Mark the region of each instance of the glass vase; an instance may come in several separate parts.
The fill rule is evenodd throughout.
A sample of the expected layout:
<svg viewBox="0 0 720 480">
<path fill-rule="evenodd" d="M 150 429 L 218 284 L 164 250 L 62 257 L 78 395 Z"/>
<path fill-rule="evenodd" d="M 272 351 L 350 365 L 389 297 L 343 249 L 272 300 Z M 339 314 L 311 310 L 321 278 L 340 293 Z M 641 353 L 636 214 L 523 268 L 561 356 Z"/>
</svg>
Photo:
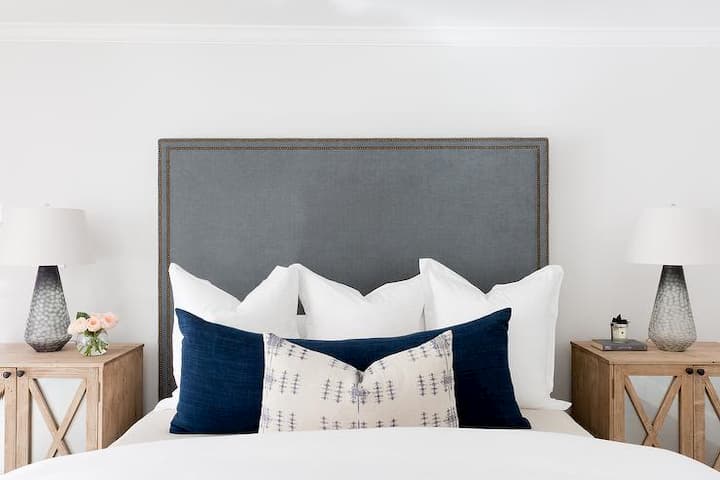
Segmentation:
<svg viewBox="0 0 720 480">
<path fill-rule="evenodd" d="M 102 329 L 96 332 L 92 332 L 86 331 L 80 334 L 78 334 L 75 341 L 78 352 L 85 356 L 98 356 L 106 353 L 109 345 L 109 337 L 107 333 L 104 329 Z"/>
</svg>

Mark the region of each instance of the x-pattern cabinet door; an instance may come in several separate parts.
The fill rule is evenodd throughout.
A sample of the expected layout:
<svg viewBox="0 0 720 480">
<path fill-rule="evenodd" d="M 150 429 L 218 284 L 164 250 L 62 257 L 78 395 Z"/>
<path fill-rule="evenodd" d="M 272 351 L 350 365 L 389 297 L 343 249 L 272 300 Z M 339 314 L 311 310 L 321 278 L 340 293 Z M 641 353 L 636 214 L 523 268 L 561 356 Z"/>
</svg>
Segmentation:
<svg viewBox="0 0 720 480">
<path fill-rule="evenodd" d="M 19 467 L 41 459 L 98 449 L 98 401 L 99 389 L 98 370 L 94 368 L 66 368 L 16 367 L 17 385 L 17 433 L 16 466 Z M 84 432 L 77 433 L 73 426 L 84 427 Z M 70 441 L 71 429 L 76 437 L 72 446 Z M 85 417 L 85 423 L 75 419 L 83 413 Z M 58 401 L 57 396 L 64 397 L 63 401 Z M 53 390 L 51 396 L 49 390 Z"/>
<path fill-rule="evenodd" d="M 694 438 L 695 458 L 699 461 L 703 462 L 712 467 L 720 470 L 720 366 L 714 365 L 698 365 L 693 367 L 695 372 L 695 397 L 694 401 L 695 411 L 695 433 Z"/>
<path fill-rule="evenodd" d="M 689 456 L 694 456 L 693 422 L 694 376 L 687 365 L 616 365 L 614 379 L 614 409 L 616 413 L 613 428 L 615 440 L 668 449 Z"/>
<path fill-rule="evenodd" d="M 15 462 L 16 422 L 16 377 L 14 368 L 0 366 L 0 414 L 5 420 L 1 422 L 4 430 L 0 434 L 0 448 L 3 452 L 2 457 L 2 465 L 0 465 L 0 472 L 8 472 L 15 468 Z"/>
</svg>

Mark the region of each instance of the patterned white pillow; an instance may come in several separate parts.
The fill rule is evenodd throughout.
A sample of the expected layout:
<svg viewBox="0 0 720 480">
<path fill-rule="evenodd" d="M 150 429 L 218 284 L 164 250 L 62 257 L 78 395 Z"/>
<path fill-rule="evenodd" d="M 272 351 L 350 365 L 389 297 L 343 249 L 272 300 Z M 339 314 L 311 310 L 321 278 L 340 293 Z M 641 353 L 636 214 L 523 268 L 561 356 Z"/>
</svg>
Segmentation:
<svg viewBox="0 0 720 480">
<path fill-rule="evenodd" d="M 330 356 L 310 350 L 271 334 L 264 334 L 265 366 L 262 406 L 259 431 L 264 432 L 422 426 L 435 427 L 458 427 L 454 385 L 452 342 L 452 331 L 447 331 L 422 345 L 388 356 L 373 363 L 363 372 Z"/>
</svg>

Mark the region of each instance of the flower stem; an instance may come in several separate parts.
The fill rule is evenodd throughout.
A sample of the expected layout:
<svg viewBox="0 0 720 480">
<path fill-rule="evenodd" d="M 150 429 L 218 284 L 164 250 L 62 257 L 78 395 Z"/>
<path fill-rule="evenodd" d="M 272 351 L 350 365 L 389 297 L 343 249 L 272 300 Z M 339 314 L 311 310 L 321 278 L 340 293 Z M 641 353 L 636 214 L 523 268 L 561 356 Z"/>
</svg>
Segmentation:
<svg viewBox="0 0 720 480">
<path fill-rule="evenodd" d="M 94 354 L 104 354 L 107 350 L 109 344 L 103 339 L 101 334 L 104 332 L 104 328 L 95 332 L 91 332 L 87 330 L 81 334 L 84 339 L 79 349 L 80 353 L 86 356 L 91 356 Z"/>
</svg>

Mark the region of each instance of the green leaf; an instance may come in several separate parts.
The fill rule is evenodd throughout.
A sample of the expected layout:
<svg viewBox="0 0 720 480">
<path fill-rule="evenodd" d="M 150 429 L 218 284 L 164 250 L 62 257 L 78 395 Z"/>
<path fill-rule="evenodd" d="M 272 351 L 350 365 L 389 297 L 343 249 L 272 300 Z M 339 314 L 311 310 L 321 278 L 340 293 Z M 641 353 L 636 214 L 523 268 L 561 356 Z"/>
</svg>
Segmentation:
<svg viewBox="0 0 720 480">
<path fill-rule="evenodd" d="M 76 317 L 76 319 L 80 318 L 84 318 L 86 319 L 90 317 L 90 315 L 84 312 L 77 312 Z"/>
</svg>

